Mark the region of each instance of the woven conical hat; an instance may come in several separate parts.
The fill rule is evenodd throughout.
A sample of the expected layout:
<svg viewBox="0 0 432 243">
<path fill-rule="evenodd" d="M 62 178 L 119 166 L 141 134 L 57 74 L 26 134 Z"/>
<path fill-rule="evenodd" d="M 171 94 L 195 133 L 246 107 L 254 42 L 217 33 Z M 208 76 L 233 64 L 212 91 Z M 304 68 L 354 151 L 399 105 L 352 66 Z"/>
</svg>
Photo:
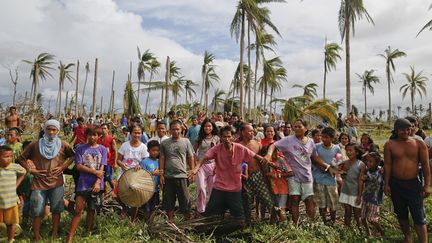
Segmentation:
<svg viewBox="0 0 432 243">
<path fill-rule="evenodd" d="M 121 175 L 118 184 L 118 195 L 121 201 L 127 205 L 131 207 L 139 207 L 149 201 L 153 195 L 155 187 L 154 182 L 152 176 L 148 171 L 143 169 L 136 171 L 133 169 L 129 169 Z"/>
</svg>

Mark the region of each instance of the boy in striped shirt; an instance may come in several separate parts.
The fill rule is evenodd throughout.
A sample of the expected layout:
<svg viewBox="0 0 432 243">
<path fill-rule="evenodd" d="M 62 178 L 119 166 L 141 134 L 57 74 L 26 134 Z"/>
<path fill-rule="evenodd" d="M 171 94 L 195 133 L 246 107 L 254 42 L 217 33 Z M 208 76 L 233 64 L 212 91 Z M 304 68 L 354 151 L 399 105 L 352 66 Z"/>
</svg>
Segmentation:
<svg viewBox="0 0 432 243">
<path fill-rule="evenodd" d="M 23 167 L 16 163 L 12 163 L 14 155 L 11 147 L 5 146 L 0 146 L 0 222 L 5 223 L 7 227 L 7 232 L 8 242 L 13 242 L 15 233 L 14 230 L 14 224 L 19 224 L 19 218 L 18 197 L 16 192 L 16 188 L 17 188 L 24 178 L 26 171 Z"/>
</svg>

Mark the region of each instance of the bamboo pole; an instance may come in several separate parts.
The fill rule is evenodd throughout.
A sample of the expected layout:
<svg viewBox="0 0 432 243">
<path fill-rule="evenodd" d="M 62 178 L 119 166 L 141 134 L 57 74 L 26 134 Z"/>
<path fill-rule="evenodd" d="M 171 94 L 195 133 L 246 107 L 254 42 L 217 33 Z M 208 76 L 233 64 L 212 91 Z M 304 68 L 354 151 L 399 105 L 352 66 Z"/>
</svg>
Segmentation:
<svg viewBox="0 0 432 243">
<path fill-rule="evenodd" d="M 101 96 L 100 105 L 100 112 L 99 112 L 102 116 L 103 112 L 103 96 Z"/>
<path fill-rule="evenodd" d="M 92 111 L 92 116 L 95 117 L 96 109 L 96 95 L 97 83 L 98 67 L 98 58 L 95 59 L 95 63 L 94 80 L 93 94 Z"/>
<path fill-rule="evenodd" d="M 76 73 L 76 82 L 75 99 L 75 115 L 78 115 L 78 96 L 79 80 L 79 67 L 80 63 L 78 59 L 77 61 L 77 63 L 76 68 L 77 66 Z"/>
<path fill-rule="evenodd" d="M 109 111 L 110 116 L 112 116 L 113 104 L 113 98 L 114 100 L 113 92 L 114 88 L 115 74 L 115 70 L 113 70 L 112 79 L 112 86 L 110 96 L 110 102 L 108 113 Z"/>
<path fill-rule="evenodd" d="M 165 95 L 164 110 L 164 114 L 167 114 L 168 100 L 168 86 L 170 79 L 170 58 L 171 57 L 167 56 L 166 65 L 165 86 Z"/>
</svg>

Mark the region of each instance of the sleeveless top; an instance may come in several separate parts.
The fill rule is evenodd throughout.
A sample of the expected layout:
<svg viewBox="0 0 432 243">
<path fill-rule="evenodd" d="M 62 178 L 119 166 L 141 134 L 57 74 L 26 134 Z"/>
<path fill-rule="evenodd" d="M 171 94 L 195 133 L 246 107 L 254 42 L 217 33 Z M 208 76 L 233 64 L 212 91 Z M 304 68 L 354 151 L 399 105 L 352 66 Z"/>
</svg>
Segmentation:
<svg viewBox="0 0 432 243">
<path fill-rule="evenodd" d="M 361 162 L 363 161 L 357 160 L 357 162 L 350 166 L 349 170 L 348 170 L 344 181 L 343 184 L 341 192 L 347 195 L 352 196 L 357 196 L 358 192 L 358 181 L 360 173 L 361 166 L 365 163 Z M 350 161 L 346 161 L 347 164 Z"/>
<path fill-rule="evenodd" d="M 214 146 L 219 143 L 219 137 L 215 135 L 210 138 L 207 138 L 203 139 L 197 150 L 197 160 L 201 159 L 205 154 L 208 150 Z M 213 161 L 215 160 L 209 160 L 205 162 L 206 164 L 215 162 Z"/>
</svg>

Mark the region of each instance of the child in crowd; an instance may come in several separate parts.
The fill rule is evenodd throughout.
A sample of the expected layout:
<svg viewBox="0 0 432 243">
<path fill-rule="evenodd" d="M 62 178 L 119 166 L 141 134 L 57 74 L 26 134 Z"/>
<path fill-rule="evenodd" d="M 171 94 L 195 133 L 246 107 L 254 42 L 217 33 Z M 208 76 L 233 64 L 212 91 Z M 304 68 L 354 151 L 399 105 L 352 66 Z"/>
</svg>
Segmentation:
<svg viewBox="0 0 432 243">
<path fill-rule="evenodd" d="M 380 207 L 383 201 L 383 189 L 384 181 L 379 164 L 381 163 L 381 155 L 377 152 L 371 152 L 366 155 L 366 173 L 362 177 L 364 183 L 363 198 L 363 202 L 361 210 L 361 216 L 362 222 L 366 230 L 367 236 L 370 237 L 371 235 L 368 225 L 368 222 L 372 224 L 383 237 L 384 233 L 383 229 L 379 223 Z"/>
<path fill-rule="evenodd" d="M 114 186 L 113 175 L 116 168 L 116 157 L 117 153 L 116 148 L 117 147 L 116 142 L 114 137 L 109 134 L 109 124 L 107 123 L 103 123 L 97 131 L 99 136 L 97 143 L 104 146 L 106 148 L 107 148 L 108 153 L 107 158 L 107 164 L 105 167 L 104 181 L 109 183 L 111 189 L 114 189 Z"/>
<path fill-rule="evenodd" d="M 364 174 L 365 169 L 365 165 L 361 160 L 363 152 L 361 148 L 354 143 L 350 143 L 345 147 L 349 160 L 344 161 L 344 163 L 340 165 L 341 171 L 345 174 L 341 191 L 339 202 L 343 204 L 345 213 L 344 216 L 344 223 L 347 227 L 351 227 L 351 217 L 354 210 L 354 218 L 356 222 L 358 227 L 360 227 L 361 198 L 361 190 L 359 189 L 362 183 L 360 174 Z"/>
<path fill-rule="evenodd" d="M 369 133 L 364 132 L 366 133 L 363 133 L 360 139 L 360 147 L 365 153 L 368 152 L 375 147 L 372 139 L 369 134 Z"/>
<path fill-rule="evenodd" d="M 24 178 L 22 182 L 18 187 L 17 189 L 17 193 L 21 202 L 20 205 L 22 213 L 22 227 L 26 229 L 28 222 L 29 224 L 30 216 L 30 204 L 31 186 L 33 178 L 33 174 L 27 173 Z M 27 140 L 22 143 L 23 145 L 23 150 L 32 142 Z"/>
<path fill-rule="evenodd" d="M 249 194 L 247 186 L 247 181 L 249 176 L 248 171 L 248 165 L 246 162 L 242 162 L 241 173 L 242 171 L 241 177 L 242 187 L 241 192 L 243 207 L 246 220 L 246 224 L 250 224 L 251 217 L 250 212 L 250 201 Z"/>
<path fill-rule="evenodd" d="M 153 213 L 160 202 L 159 191 L 159 172 L 158 167 L 159 159 L 160 145 L 158 141 L 154 140 L 150 140 L 147 145 L 149 156 L 140 162 L 140 167 L 148 171 L 152 174 L 155 186 L 154 193 L 151 199 L 143 206 L 145 210 L 145 215 L 144 215 L 146 223 L 151 223 L 152 219 Z"/>
<path fill-rule="evenodd" d="M 97 144 L 98 135 L 95 129 L 96 128 L 88 127 L 85 132 L 87 143 L 78 146 L 75 152 L 75 161 L 77 165 L 77 169 L 80 173 L 80 174 L 76 190 L 75 207 L 74 215 L 71 221 L 71 225 L 67 242 L 72 242 L 77 228 L 80 222 L 82 212 L 87 208 L 86 228 L 87 232 L 91 232 L 96 211 L 101 205 L 104 188 L 104 168 L 107 164 L 107 156 L 108 152 L 105 146 Z"/>
<path fill-rule="evenodd" d="M 336 211 L 338 204 L 338 193 L 336 180 L 335 176 L 329 173 L 328 170 L 324 171 L 317 167 L 313 165 L 312 172 L 314 183 L 314 193 L 316 196 L 316 202 L 319 209 L 320 214 L 324 223 L 327 223 L 327 209 L 331 210 L 330 211 L 330 223 L 334 224 L 336 217 Z M 342 153 L 339 146 L 333 144 L 332 142 L 336 135 L 336 131 L 332 127 L 327 127 L 322 130 L 321 135 L 322 143 L 316 144 L 316 149 L 318 154 L 325 162 L 329 166 L 334 165 L 337 155 Z"/>
<path fill-rule="evenodd" d="M 293 171 L 289 165 L 283 157 L 278 156 L 278 149 L 275 149 L 272 155 L 272 161 L 268 165 L 268 171 L 267 175 L 269 178 L 272 191 L 273 195 L 275 199 L 276 205 L 279 209 L 277 212 L 279 221 L 283 221 L 286 220 L 286 216 L 285 211 L 288 199 L 288 195 L 289 191 L 288 186 L 288 182 L 287 178 L 294 175 Z M 267 154 L 267 150 L 265 147 L 262 151 L 262 154 Z"/>
<path fill-rule="evenodd" d="M 0 129 L 0 146 L 4 145 L 6 142 L 5 136 L 4 138 L 5 133 L 3 129 Z"/>
<path fill-rule="evenodd" d="M 346 156 L 345 146 L 351 142 L 351 140 L 350 136 L 346 133 L 342 132 L 343 133 L 340 133 L 338 140 L 339 140 L 339 144 L 338 144 L 342 152 L 343 160 L 347 160 L 349 159 L 347 155 Z"/>
<path fill-rule="evenodd" d="M 321 130 L 317 129 L 313 129 L 315 130 L 312 130 L 311 135 L 313 140 L 315 144 L 321 143 L 322 140 L 321 139 L 322 135 L 321 137 Z"/>
<path fill-rule="evenodd" d="M 26 171 L 23 167 L 16 163 L 12 163 L 14 154 L 13 149 L 7 146 L 0 146 L 0 223 L 6 224 L 8 242 L 13 242 L 14 240 L 15 232 L 14 225 L 19 223 L 19 215 L 18 197 L 16 191 L 17 186 L 21 183 L 24 178 Z"/>
</svg>

